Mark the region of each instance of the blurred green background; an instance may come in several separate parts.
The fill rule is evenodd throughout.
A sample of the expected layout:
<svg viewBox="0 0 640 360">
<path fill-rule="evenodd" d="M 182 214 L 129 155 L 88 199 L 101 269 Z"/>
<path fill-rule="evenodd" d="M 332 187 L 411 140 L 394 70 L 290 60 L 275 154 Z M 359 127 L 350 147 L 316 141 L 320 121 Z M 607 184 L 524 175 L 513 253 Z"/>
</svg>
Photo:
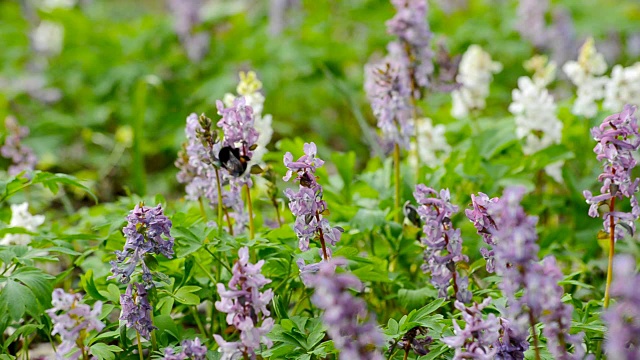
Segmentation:
<svg viewBox="0 0 640 360">
<path fill-rule="evenodd" d="M 0 119 L 11 113 L 32 130 L 26 142 L 34 148 L 40 160 L 38 169 L 67 173 L 92 181 L 99 198 L 109 201 L 131 189 L 134 171 L 134 129 L 141 124 L 141 148 L 147 180 L 147 193 L 178 197 L 184 193 L 175 180 L 176 169 L 173 163 L 184 136 L 185 117 L 191 112 L 206 113 L 215 120 L 215 100 L 235 90 L 238 71 L 254 69 L 262 81 L 266 99 L 264 113 L 272 113 L 275 133 L 272 149 L 279 139 L 295 137 L 317 142 L 322 150 L 355 151 L 359 168 L 364 167 L 372 152 L 362 132 L 376 124 L 362 90 L 363 66 L 371 56 L 381 56 L 390 37 L 386 33 L 385 22 L 395 14 L 391 3 L 381 0 L 316 1 L 281 1 L 284 10 L 277 12 L 273 1 L 203 0 L 191 33 L 204 34 L 209 48 L 199 62 L 188 57 L 183 39 L 175 32 L 180 11 L 164 1 L 95 0 L 91 1 L 49 0 L 0 1 Z M 516 30 L 518 1 L 430 1 L 429 21 L 436 41 L 445 41 L 452 54 L 462 54 L 471 43 L 478 43 L 505 67 L 495 78 L 486 114 L 499 118 L 509 116 L 505 104 L 509 104 L 518 77 L 526 74 L 521 63 L 540 50 L 521 38 Z M 640 3 L 636 0 L 552 0 L 552 8 L 568 9 L 574 21 L 576 43 L 592 35 L 599 49 L 611 58 L 607 60 L 628 65 L 639 59 L 631 44 L 640 32 Z M 45 21 L 63 27 L 62 49 L 48 53 L 34 49 L 33 32 Z M 433 118 L 435 123 L 452 123 L 449 94 L 430 95 L 423 107 L 424 114 Z M 571 86 L 564 81 L 555 91 L 570 95 Z M 177 1 L 178 9 L 189 1 Z M 56 41 L 45 37 L 45 45 Z"/>
</svg>

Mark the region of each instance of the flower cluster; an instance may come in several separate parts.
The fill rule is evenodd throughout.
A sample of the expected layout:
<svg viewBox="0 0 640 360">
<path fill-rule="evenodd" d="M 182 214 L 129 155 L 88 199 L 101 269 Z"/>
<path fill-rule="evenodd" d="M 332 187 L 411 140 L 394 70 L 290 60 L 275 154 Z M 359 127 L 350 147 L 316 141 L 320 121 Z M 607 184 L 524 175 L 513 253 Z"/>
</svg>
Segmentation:
<svg viewBox="0 0 640 360">
<path fill-rule="evenodd" d="M 239 97 L 244 97 L 247 106 L 251 107 L 253 114 L 254 127 L 258 134 L 258 138 L 255 143 L 257 147 L 251 156 L 251 164 L 261 163 L 264 155 L 267 151 L 267 147 L 273 134 L 272 123 L 272 117 L 270 114 L 264 115 L 262 114 L 265 98 L 260 91 L 262 88 L 262 83 L 257 77 L 255 72 L 250 71 L 246 73 L 244 72 L 239 72 L 240 80 L 236 89 L 238 96 L 228 93 L 224 97 L 223 102 L 226 107 L 232 107 L 235 100 Z"/>
<path fill-rule="evenodd" d="M 446 129 L 442 123 L 434 126 L 430 118 L 416 119 L 416 136 L 420 139 L 410 144 L 411 153 L 419 152 L 419 158 L 421 162 L 431 167 L 434 167 L 442 163 L 443 159 L 451 152 L 451 147 L 447 142 L 445 135 Z M 417 167 L 417 157 L 412 156 L 408 158 L 413 167 Z M 419 148 L 416 144 L 420 144 Z"/>
<path fill-rule="evenodd" d="M 273 291 L 270 289 L 262 293 L 260 291 L 265 285 L 272 282 L 261 274 L 261 269 L 264 264 L 264 259 L 255 264 L 249 263 L 249 251 L 247 247 L 239 249 L 239 259 L 234 265 L 232 271 L 232 277 L 228 284 L 229 290 L 222 284 L 218 283 L 217 287 L 221 300 L 215 303 L 216 310 L 227 313 L 226 322 L 240 331 L 240 340 L 236 342 L 227 342 L 219 335 L 213 335 L 223 354 L 223 359 L 236 359 L 241 356 L 255 359 L 255 350 L 259 349 L 262 343 L 271 348 L 272 342 L 266 335 L 272 329 L 274 322 L 267 307 L 273 296 Z"/>
<path fill-rule="evenodd" d="M 202 344 L 199 338 L 195 338 L 194 340 L 184 340 L 181 345 L 181 351 L 177 354 L 174 349 L 169 347 L 165 349 L 164 354 L 163 360 L 184 360 L 188 359 L 195 360 L 205 360 L 206 358 L 207 350 L 206 346 Z"/>
<path fill-rule="evenodd" d="M 128 328 L 133 328 L 144 338 L 149 339 L 151 331 L 157 328 L 152 323 L 152 311 L 153 309 L 148 299 L 148 295 L 147 291 L 143 285 L 139 283 L 130 283 L 127 287 L 125 293 L 120 295 L 121 314 L 120 319 L 125 321 Z M 135 288 L 135 295 L 134 292 L 134 286 Z"/>
<path fill-rule="evenodd" d="M 23 228 L 28 231 L 33 232 L 37 231 L 37 227 L 43 224 L 45 219 L 43 215 L 31 215 L 28 210 L 29 204 L 26 202 L 19 204 L 11 204 L 11 210 L 12 214 L 9 227 L 16 227 Z M 27 234 L 6 234 L 0 241 L 0 245 L 8 245 L 12 244 L 19 245 L 28 245 L 31 241 L 31 235 Z"/>
<path fill-rule="evenodd" d="M 439 194 L 433 189 L 421 184 L 417 184 L 414 196 L 419 205 L 417 212 L 424 224 L 422 242 L 426 247 L 424 254 L 424 263 L 422 267 L 423 272 L 431 274 L 431 283 L 438 289 L 439 297 L 446 297 L 449 285 L 453 285 L 455 298 L 464 303 L 470 302 L 472 295 L 468 289 L 468 278 L 462 276 L 457 272 L 455 264 L 462 261 L 468 261 L 468 257 L 462 254 L 462 240 L 459 229 L 454 228 L 450 218 L 458 211 L 458 207 L 450 203 L 450 194 L 448 189 L 441 190 Z"/>
<path fill-rule="evenodd" d="M 488 213 L 488 209 L 492 206 L 497 203 L 499 199 L 496 197 L 490 198 L 485 194 L 481 192 L 476 195 L 471 194 L 472 205 L 471 203 L 472 209 L 466 209 L 465 214 L 469 220 L 473 223 L 478 233 L 483 239 L 485 243 L 491 246 L 491 248 L 481 248 L 480 252 L 486 261 L 486 270 L 491 273 L 495 272 L 494 253 L 493 248 L 496 244 L 491 233 L 497 228 L 495 222 Z"/>
<path fill-rule="evenodd" d="M 537 65 L 538 75 L 534 75 L 533 80 L 527 77 L 519 77 L 518 82 L 518 89 L 514 89 L 512 94 L 513 100 L 509 107 L 509 111 L 515 116 L 516 128 L 517 137 L 526 139 L 523 149 L 524 154 L 529 155 L 546 148 L 553 144 L 557 144 L 561 142 L 563 123 L 556 117 L 556 105 L 553 98 L 544 86 L 553 79 L 555 64 Z M 562 176 L 561 172 L 562 162 L 557 162 L 546 167 L 546 172 L 557 181 L 562 183 Z"/>
<path fill-rule="evenodd" d="M 524 360 L 524 353 L 529 347 L 529 343 L 526 339 L 526 335 L 518 335 L 510 326 L 508 320 L 501 318 L 499 319 L 500 325 L 500 333 L 499 338 L 494 346 L 496 350 L 495 359 L 498 360 Z"/>
<path fill-rule="evenodd" d="M 82 304 L 82 295 L 66 293 L 61 289 L 55 289 L 52 294 L 52 308 L 46 311 L 52 320 L 53 326 L 51 335 L 59 334 L 63 342 L 56 347 L 56 352 L 57 358 L 77 360 L 84 354 L 88 354 L 90 348 L 84 344 L 84 340 L 90 331 L 95 330 L 99 332 L 106 326 L 99 320 L 102 310 L 102 302 L 96 301 L 92 309 L 88 304 Z M 82 350 L 78 347 L 82 345 Z"/>
<path fill-rule="evenodd" d="M 640 276 L 635 272 L 636 262 L 632 256 L 628 255 L 617 255 L 614 261 L 614 276 L 610 291 L 612 296 L 618 300 L 602 315 L 604 321 L 608 327 L 604 345 L 604 351 L 610 359 L 640 359 Z"/>
<path fill-rule="evenodd" d="M 160 204 L 153 208 L 138 204 L 127 216 L 127 225 L 122 229 L 126 240 L 123 251 L 115 251 L 117 261 L 111 261 L 112 270 L 113 275 L 109 278 L 117 278 L 123 283 L 128 283 L 137 266 L 141 265 L 143 281 L 149 285 L 152 285 L 152 275 L 144 260 L 145 254 L 161 254 L 168 258 L 172 258 L 174 241 L 170 233 L 172 223 L 164 214 Z M 166 241 L 162 236 L 167 237 Z"/>
<path fill-rule="evenodd" d="M 605 90 L 603 107 L 611 111 L 615 111 L 628 104 L 640 105 L 640 61 L 628 67 L 623 67 L 620 65 L 615 65 L 612 70 L 610 78 L 605 85 Z"/>
<path fill-rule="evenodd" d="M 591 131 L 593 137 L 598 143 L 594 149 L 598 160 L 604 162 L 603 171 L 597 179 L 603 184 L 600 190 L 601 194 L 594 196 L 588 189 L 583 192 L 587 202 L 590 206 L 589 213 L 590 217 L 597 217 L 599 208 L 603 203 L 610 201 L 609 211 L 603 215 L 605 231 L 610 232 L 614 226 L 615 239 L 619 240 L 623 238 L 625 228 L 633 235 L 635 228 L 635 221 L 640 215 L 640 208 L 636 194 L 640 182 L 639 178 L 632 179 L 632 170 L 638 165 L 633 154 L 640 146 L 640 137 L 637 120 L 633 113 L 637 110 L 635 106 L 626 105 L 621 113 L 608 116 L 599 127 L 594 127 Z M 632 209 L 630 213 L 614 210 L 615 199 L 622 199 L 626 197 L 630 199 Z"/>
<path fill-rule="evenodd" d="M 368 313 L 365 302 L 352 296 L 349 292 L 350 288 L 361 291 L 364 285 L 354 275 L 346 273 L 339 274 L 335 273 L 336 267 L 346 265 L 346 260 L 337 258 L 320 264 L 318 272 L 310 276 L 308 282 L 310 287 L 315 289 L 311 300 L 315 306 L 323 310 L 322 320 L 327 327 L 327 333 L 340 353 L 339 360 L 379 360 L 384 359 L 377 349 L 383 342 L 383 337 L 377 328 L 375 321 L 372 316 L 361 324 L 358 319 L 367 319 Z"/>
<path fill-rule="evenodd" d="M 517 13 L 518 20 L 516 24 L 516 27 L 522 38 L 523 38 L 529 41 L 535 46 L 539 48 L 547 45 L 547 41 L 549 41 L 545 17 L 549 7 L 549 0 L 520 0 L 518 4 Z"/>
<path fill-rule="evenodd" d="M 593 38 L 589 38 L 581 48 L 578 61 L 570 61 L 564 64 L 563 70 L 572 82 L 578 87 L 577 92 L 577 96 L 572 109 L 573 114 L 591 117 L 596 115 L 598 107 L 596 102 L 604 97 L 607 78 L 602 76 L 608 68 L 603 55 L 597 51 Z"/>
<path fill-rule="evenodd" d="M 392 347 L 389 351 L 393 351 L 394 346 L 404 350 L 408 354 L 412 349 L 418 356 L 426 355 L 430 352 L 428 346 L 433 342 L 433 338 L 427 335 L 428 331 L 428 327 L 417 326 L 412 328 L 404 334 L 402 338 L 396 343 Z"/>
<path fill-rule="evenodd" d="M 446 344 L 455 349 L 454 360 L 470 359 L 487 360 L 491 360 L 495 359 L 496 349 L 494 346 L 498 340 L 500 327 L 498 320 L 494 314 L 489 314 L 484 320 L 482 316 L 482 310 L 491 302 L 491 298 L 487 297 L 480 305 L 476 303 L 469 307 L 465 307 L 463 303 L 456 301 L 454 305 L 461 313 L 466 324 L 464 329 L 461 329 L 457 322 L 453 320 L 454 336 L 450 337 L 445 337 L 441 340 Z"/>
<path fill-rule="evenodd" d="M 421 93 L 420 89 L 429 86 L 429 77 L 433 72 L 433 53 L 430 47 L 432 35 L 426 20 L 428 7 L 427 0 L 391 0 L 392 4 L 396 9 L 396 15 L 386 23 L 388 33 L 396 36 L 397 40 L 387 44 L 390 57 L 390 62 L 399 68 L 402 87 L 410 89 L 410 94 L 415 98 L 419 98 Z"/>
<path fill-rule="evenodd" d="M 231 146 L 241 149 L 241 154 L 250 157 L 252 156 L 252 147 L 257 142 L 259 135 L 257 131 L 254 127 L 254 113 L 252 108 L 246 104 L 244 97 L 239 97 L 233 100 L 232 106 L 226 108 L 223 102 L 219 100 L 216 102 L 218 113 L 221 117 L 217 124 L 222 130 L 224 134 L 223 146 Z"/>
<path fill-rule="evenodd" d="M 397 144 L 400 148 L 409 149 L 410 137 L 414 131 L 409 98 L 411 91 L 401 80 L 400 68 L 389 62 L 384 61 L 371 63 L 365 66 L 365 90 L 378 126 L 382 133 L 382 147 L 388 154 Z"/>
<path fill-rule="evenodd" d="M 322 187 L 317 181 L 315 174 L 317 168 L 321 167 L 325 162 L 321 159 L 316 157 L 317 149 L 315 143 L 304 143 L 304 154 L 297 161 L 293 161 L 293 155 L 288 151 L 284 156 L 284 164 L 288 170 L 283 179 L 288 182 L 295 175 L 294 181 L 299 182 L 299 188 L 297 192 L 289 188 L 285 190 L 285 194 L 289 200 L 289 207 L 292 213 L 296 218 L 294 229 L 298 237 L 300 250 L 308 252 L 310 240 L 319 239 L 321 246 L 321 256 L 325 262 L 331 257 L 332 252 L 328 244 L 335 246 L 340 239 L 343 230 L 338 227 L 332 227 L 323 215 L 327 209 L 326 202 L 322 199 L 323 193 Z M 311 265 L 305 266 L 303 261 L 299 260 L 298 264 L 302 271 L 316 269 Z"/>
<path fill-rule="evenodd" d="M 507 299 L 506 315 L 516 337 L 524 336 L 529 326 L 534 326 L 537 320 L 541 320 L 545 325 L 545 334 L 550 350 L 557 358 L 568 359 L 583 359 L 584 353 L 581 344 L 582 334 L 569 335 L 573 307 L 562 303 L 563 289 L 558 283 L 563 278 L 554 257 L 547 257 L 539 264 L 537 254 L 539 249 L 536 231 L 537 218 L 526 214 L 520 203 L 525 191 L 522 187 L 506 188 L 499 201 L 488 209 L 488 213 L 496 223 L 496 228 L 491 230 L 495 244 L 495 253 L 496 273 L 502 277 L 499 287 Z M 567 345 L 575 345 L 574 355 L 567 351 Z M 522 296 L 515 295 L 522 290 Z"/>
<path fill-rule="evenodd" d="M 493 78 L 493 74 L 500 72 L 503 69 L 501 63 L 492 60 L 490 55 L 486 52 L 478 45 L 471 45 L 463 55 L 459 67 L 459 72 L 456 78 L 457 82 L 462 86 L 452 92 L 452 101 L 453 101 L 451 113 L 455 118 L 463 118 L 468 116 L 470 111 L 476 109 L 484 109 L 486 104 L 485 101 L 489 94 L 489 86 Z"/>
<path fill-rule="evenodd" d="M 186 51 L 188 56 L 192 61 L 197 62 L 203 59 L 206 55 L 209 49 L 210 36 L 208 32 L 204 31 L 193 31 L 203 20 L 201 15 L 202 9 L 206 2 L 202 0 L 167 0 L 167 4 L 174 17 L 174 29 Z"/>
<path fill-rule="evenodd" d="M 36 156 L 31 148 L 21 142 L 29 133 L 29 128 L 19 125 L 14 117 L 8 116 L 5 120 L 6 135 L 3 146 L 0 149 L 0 154 L 5 158 L 9 159 L 12 163 L 8 168 L 9 175 L 14 176 L 23 171 L 30 171 L 34 170 L 37 160 Z"/>
</svg>

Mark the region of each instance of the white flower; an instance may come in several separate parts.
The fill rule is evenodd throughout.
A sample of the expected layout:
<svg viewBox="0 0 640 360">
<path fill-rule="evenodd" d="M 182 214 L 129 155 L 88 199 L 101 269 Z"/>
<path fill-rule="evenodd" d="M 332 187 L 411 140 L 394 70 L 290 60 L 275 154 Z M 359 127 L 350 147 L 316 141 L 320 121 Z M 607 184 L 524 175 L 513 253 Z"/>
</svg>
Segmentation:
<svg viewBox="0 0 640 360">
<path fill-rule="evenodd" d="M 58 8 L 68 9 L 73 7 L 77 4 L 77 0 L 42 0 L 39 7 L 44 11 L 49 12 Z"/>
<path fill-rule="evenodd" d="M 547 56 L 543 55 L 536 55 L 524 62 L 524 68 L 529 71 L 533 73 L 532 79 L 535 84 L 540 87 L 545 87 L 549 84 L 555 79 L 556 75 L 557 66 L 554 61 L 549 61 Z"/>
<path fill-rule="evenodd" d="M 561 142 L 563 123 L 556 117 L 556 105 L 554 100 L 545 87 L 534 83 L 529 77 L 520 77 L 518 80 L 518 89 L 514 89 L 512 93 L 513 101 L 509 106 L 509 110 L 515 117 L 517 138 L 524 139 L 523 151 L 527 156 L 548 147 L 553 144 L 557 144 Z M 558 162 L 550 165 L 545 168 L 546 172 L 558 182 L 562 182 L 561 172 L 562 162 Z"/>
<path fill-rule="evenodd" d="M 446 140 L 445 133 L 446 129 L 444 125 L 440 124 L 433 126 L 431 118 L 418 119 L 416 123 L 419 149 L 418 148 L 420 161 L 430 167 L 434 167 L 441 164 L 444 157 L 450 153 L 451 147 Z M 415 167 L 416 165 L 416 143 L 415 141 L 410 144 L 410 153 L 414 155 L 409 157 L 410 164 Z"/>
<path fill-rule="evenodd" d="M 12 215 L 9 225 L 9 227 L 19 227 L 31 232 L 35 232 L 38 226 L 42 225 L 45 219 L 44 215 L 31 215 L 28 210 L 28 202 L 11 205 Z M 6 234 L 0 241 L 0 245 L 7 245 L 11 244 L 22 245 L 28 245 L 31 241 L 31 236 L 27 234 Z"/>
<path fill-rule="evenodd" d="M 614 111 L 619 111 L 627 104 L 640 105 L 640 61 L 631 66 L 624 68 L 620 65 L 615 65 L 612 71 L 610 80 L 605 84 L 605 99 L 603 105 L 607 110 Z"/>
<path fill-rule="evenodd" d="M 485 100 L 489 94 L 489 86 L 493 78 L 493 74 L 502 71 L 502 66 L 500 62 L 492 61 L 490 54 L 486 52 L 478 45 L 471 45 L 463 55 L 459 67 L 459 73 L 456 78 L 456 81 L 461 84 L 460 88 L 452 92 L 452 97 L 453 103 L 451 113 L 455 118 L 462 118 L 468 116 L 470 110 L 475 109 L 484 109 L 485 105 Z"/>
<path fill-rule="evenodd" d="M 63 46 L 64 32 L 64 27 L 57 23 L 45 20 L 43 20 L 33 31 L 31 35 L 34 50 L 36 51 L 50 56 L 59 54 L 61 51 Z"/>
<path fill-rule="evenodd" d="M 604 97 L 604 88 L 607 81 L 607 76 L 601 76 L 606 72 L 607 66 L 603 55 L 597 52 L 592 38 L 588 38 L 582 47 L 579 56 L 578 61 L 569 61 L 563 66 L 563 70 L 569 78 L 577 87 L 577 97 L 574 103 L 572 111 L 574 115 L 582 115 L 588 117 L 592 117 L 596 115 L 598 107 L 596 102 Z"/>
</svg>

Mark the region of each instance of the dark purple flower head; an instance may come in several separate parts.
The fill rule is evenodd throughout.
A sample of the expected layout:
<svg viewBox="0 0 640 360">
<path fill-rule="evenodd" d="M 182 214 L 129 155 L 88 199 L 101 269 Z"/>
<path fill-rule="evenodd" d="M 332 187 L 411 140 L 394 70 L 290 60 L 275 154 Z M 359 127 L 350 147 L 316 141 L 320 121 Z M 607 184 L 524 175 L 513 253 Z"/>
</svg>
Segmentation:
<svg viewBox="0 0 640 360">
<path fill-rule="evenodd" d="M 411 329 L 405 333 L 401 339 L 395 344 L 395 347 L 402 349 L 407 353 L 413 350 L 418 356 L 427 355 L 429 352 L 429 346 L 433 341 L 432 337 L 427 336 L 428 332 L 428 328 L 421 326 L 416 326 Z M 393 351 L 393 348 L 388 351 Z"/>
<path fill-rule="evenodd" d="M 143 279 L 149 286 L 152 282 L 152 278 L 151 273 L 144 261 L 145 254 L 162 254 L 168 258 L 173 258 L 173 250 L 174 240 L 170 233 L 172 223 L 164 214 L 160 203 L 154 208 L 138 204 L 130 213 L 127 217 L 128 222 L 123 231 L 126 241 L 123 251 L 116 251 L 117 261 L 111 261 L 113 275 L 108 279 L 117 278 L 123 283 L 128 283 L 132 274 L 135 270 L 137 265 L 141 265 Z"/>
<path fill-rule="evenodd" d="M 78 294 L 65 293 L 63 290 L 58 288 L 53 291 L 52 296 L 52 302 L 53 308 L 46 310 L 47 313 L 52 320 L 53 327 L 51 335 L 59 334 L 63 342 L 56 347 L 56 356 L 61 359 L 79 359 L 82 353 L 78 348 L 78 344 L 84 344 L 84 340 L 90 331 L 95 330 L 99 332 L 106 326 L 99 320 L 102 310 L 102 302 L 98 301 L 94 304 L 93 308 L 86 304 L 81 304 L 82 296 Z M 85 351 L 88 352 L 89 348 L 85 346 Z"/>
<path fill-rule="evenodd" d="M 259 134 L 254 126 L 254 120 L 252 108 L 246 104 L 244 97 L 239 96 L 235 99 L 232 107 L 225 108 L 222 102 L 218 100 L 216 103 L 218 112 L 222 117 L 217 124 L 224 131 L 224 137 L 223 146 L 231 146 L 235 148 L 239 148 L 242 155 L 252 157 L 252 152 L 251 147 L 256 144 Z"/>
<path fill-rule="evenodd" d="M 635 230 L 635 221 L 640 215 L 640 208 L 636 194 L 640 180 L 632 177 L 632 170 L 638 165 L 632 154 L 640 148 L 640 137 L 637 120 L 634 114 L 636 107 L 631 105 L 626 105 L 621 113 L 608 116 L 599 127 L 594 127 L 591 131 L 593 137 L 598 143 L 594 149 L 599 161 L 603 162 L 603 171 L 597 179 L 603 184 L 600 190 L 601 195 L 593 195 L 588 189 L 583 192 L 587 202 L 590 206 L 589 213 L 590 217 L 597 217 L 600 205 L 615 198 L 620 199 L 626 198 L 630 199 L 632 209 L 630 214 L 612 209 L 603 215 L 605 232 L 610 232 L 610 218 L 614 218 L 615 228 L 615 240 L 623 239 L 625 231 L 629 229 L 632 234 Z"/>
<path fill-rule="evenodd" d="M 454 305 L 461 313 L 466 324 L 464 329 L 461 329 L 457 322 L 453 320 L 454 334 L 456 336 L 442 338 L 442 341 L 446 344 L 455 349 L 454 360 L 470 359 L 487 360 L 494 360 L 496 352 L 494 345 L 499 338 L 499 334 L 500 326 L 497 319 L 494 314 L 489 314 L 484 320 L 482 316 L 482 310 L 491 302 L 491 298 L 487 298 L 480 304 L 476 303 L 469 307 L 465 307 L 463 303 L 456 301 Z"/>
<path fill-rule="evenodd" d="M 364 301 L 352 296 L 349 289 L 362 290 L 363 284 L 353 274 L 343 273 L 339 274 L 335 272 L 336 267 L 346 265 L 345 259 L 337 258 L 320 264 L 317 273 L 308 276 L 308 286 L 315 289 L 312 298 L 312 303 L 323 311 L 322 319 L 327 328 L 327 333 L 333 341 L 335 346 L 340 352 L 339 359 L 344 360 L 379 360 L 384 359 L 378 350 L 383 342 L 383 338 L 372 316 L 368 316 L 368 312 Z"/>
<path fill-rule="evenodd" d="M 493 347 L 496 349 L 495 360 L 524 360 L 524 353 L 529 347 L 529 343 L 526 335 L 518 335 L 509 325 L 508 320 L 501 318 L 499 319 L 500 325 L 500 336 Z"/>
<path fill-rule="evenodd" d="M 133 328 L 143 337 L 149 339 L 151 331 L 156 328 L 152 323 L 151 314 L 153 309 L 148 300 L 147 296 L 147 292 L 144 286 L 139 283 L 130 283 L 127 288 L 124 294 L 120 295 L 121 314 L 120 319 L 126 321 L 126 327 Z M 134 295 L 134 285 L 136 290 Z"/>
<path fill-rule="evenodd" d="M 450 203 L 450 194 L 448 189 L 442 189 L 440 193 L 422 184 L 417 184 L 414 196 L 419 206 L 417 211 L 423 223 L 423 236 L 421 240 L 426 247 L 424 254 L 425 262 L 422 266 L 423 272 L 431 274 L 431 282 L 438 290 L 440 297 L 446 297 L 448 287 L 453 284 L 456 299 L 465 303 L 470 302 L 472 295 L 468 288 L 468 279 L 457 272 L 455 264 L 462 261 L 467 262 L 469 258 L 462 254 L 462 240 L 459 229 L 454 228 L 450 218 L 458 211 L 458 207 Z"/>
<path fill-rule="evenodd" d="M 621 359 L 625 360 L 640 359 L 640 276 L 636 271 L 636 262 L 631 255 L 617 255 L 614 261 L 613 281 L 610 288 L 611 296 L 617 301 L 601 316 L 608 328 L 605 338 L 604 351 L 610 359 Z"/>
<path fill-rule="evenodd" d="M 195 338 L 194 340 L 186 340 L 182 342 L 182 352 L 189 358 L 193 360 L 205 360 L 206 358 L 207 348 L 201 342 L 199 338 Z"/>
<path fill-rule="evenodd" d="M 28 146 L 23 144 L 22 140 L 28 136 L 29 132 L 29 128 L 25 126 L 20 126 L 14 117 L 8 116 L 5 120 L 5 125 L 6 135 L 3 146 L 0 149 L 0 154 L 5 158 L 9 159 L 12 163 L 9 167 L 8 171 L 9 175 L 14 176 L 23 171 L 33 171 L 37 162 L 37 159 L 32 149 Z"/>
<path fill-rule="evenodd" d="M 365 90 L 374 115 L 377 119 L 377 125 L 383 135 L 381 141 L 384 149 L 390 152 L 397 144 L 400 148 L 409 149 L 411 136 L 414 132 L 414 127 L 409 100 L 411 90 L 407 85 L 402 83 L 399 70 L 400 68 L 387 61 L 386 62 L 366 64 L 365 69 Z"/>
<path fill-rule="evenodd" d="M 429 77 L 433 72 L 433 52 L 430 47 L 432 35 L 427 20 L 428 5 L 426 0 L 391 0 L 396 10 L 396 15 L 386 23 L 388 33 L 396 36 L 398 40 L 389 44 L 388 49 L 391 56 L 400 67 L 405 86 L 413 89 L 412 95 L 416 98 L 420 97 L 420 89 L 429 85 Z"/>
<path fill-rule="evenodd" d="M 236 342 L 227 342 L 219 335 L 214 335 L 215 340 L 224 354 L 224 358 L 233 359 L 239 358 L 244 355 L 255 358 L 255 350 L 260 348 L 262 343 L 271 348 L 272 342 L 266 335 L 272 329 L 274 322 L 267 307 L 273 296 L 273 291 L 270 289 L 264 292 L 260 292 L 261 288 L 272 281 L 261 275 L 261 269 L 264 264 L 264 259 L 255 264 L 249 263 L 249 254 L 248 247 L 239 249 L 239 260 L 234 264 L 232 277 L 229 283 L 228 291 L 223 284 L 217 284 L 217 289 L 221 299 L 215 303 L 216 309 L 227 314 L 226 320 L 229 325 L 233 325 L 240 333 L 240 340 Z"/>
</svg>

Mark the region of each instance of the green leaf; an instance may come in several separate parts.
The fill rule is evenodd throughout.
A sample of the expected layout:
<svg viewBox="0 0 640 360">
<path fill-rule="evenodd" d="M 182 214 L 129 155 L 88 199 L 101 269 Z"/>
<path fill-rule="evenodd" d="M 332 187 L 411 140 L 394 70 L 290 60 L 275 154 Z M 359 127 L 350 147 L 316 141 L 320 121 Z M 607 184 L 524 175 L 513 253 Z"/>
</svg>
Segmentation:
<svg viewBox="0 0 640 360">
<path fill-rule="evenodd" d="M 185 286 L 178 289 L 174 296 L 177 301 L 183 304 L 188 305 L 197 305 L 201 303 L 200 299 L 198 295 L 193 293 L 202 289 L 198 286 Z"/>
<path fill-rule="evenodd" d="M 26 311 L 26 307 L 37 308 L 36 300 L 30 289 L 16 281 L 9 278 L 6 282 L 4 287 L 0 293 L 0 303 L 7 307 L 11 319 L 17 321 L 21 319 Z"/>
<path fill-rule="evenodd" d="M 409 310 L 418 308 L 419 307 L 426 303 L 430 303 L 432 299 L 436 298 L 437 294 L 436 290 L 430 287 L 425 287 L 418 289 L 400 289 L 398 293 L 398 299 L 401 305 Z"/>
<path fill-rule="evenodd" d="M 109 345 L 102 343 L 98 343 L 90 346 L 90 351 L 91 355 L 95 356 L 100 360 L 115 360 L 115 353 L 123 351 L 120 347 L 113 345 Z"/>
<path fill-rule="evenodd" d="M 157 327 L 160 334 L 165 333 L 169 334 L 177 340 L 181 339 L 180 335 L 179 337 L 180 332 L 177 327 L 174 321 L 170 315 L 160 315 L 155 317 L 154 318 L 154 325 Z"/>
<path fill-rule="evenodd" d="M 106 301 L 107 299 L 106 297 L 101 295 L 96 286 L 93 277 L 93 269 L 89 269 L 84 275 L 81 279 L 81 284 L 87 294 L 88 294 L 93 298 L 97 300 Z"/>
</svg>

